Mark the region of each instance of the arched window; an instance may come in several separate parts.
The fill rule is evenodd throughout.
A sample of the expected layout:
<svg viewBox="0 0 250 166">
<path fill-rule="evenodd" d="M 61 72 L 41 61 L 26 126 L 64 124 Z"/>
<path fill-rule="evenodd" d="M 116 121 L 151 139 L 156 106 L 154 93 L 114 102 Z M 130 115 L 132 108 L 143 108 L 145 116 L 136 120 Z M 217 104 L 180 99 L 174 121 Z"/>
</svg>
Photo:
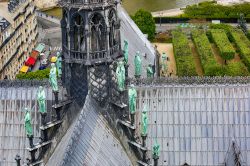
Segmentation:
<svg viewBox="0 0 250 166">
<path fill-rule="evenodd" d="M 102 15 L 98 13 L 94 13 L 90 18 L 90 26 L 91 34 L 90 41 L 91 51 L 100 51 L 105 50 L 106 37 L 105 36 L 106 26 L 105 21 Z"/>
<path fill-rule="evenodd" d="M 84 22 L 83 17 L 79 14 L 78 13 L 74 15 L 72 19 L 73 29 L 74 33 L 73 31 L 73 47 L 75 51 L 84 51 L 85 49 L 85 37 L 84 26 Z"/>
<path fill-rule="evenodd" d="M 116 13 L 114 9 L 111 9 L 109 12 L 109 16 L 108 14 L 110 28 L 109 37 L 109 43 L 110 47 L 111 47 L 117 44 L 118 42 L 118 35 L 119 35 L 115 25 L 117 21 Z"/>
</svg>

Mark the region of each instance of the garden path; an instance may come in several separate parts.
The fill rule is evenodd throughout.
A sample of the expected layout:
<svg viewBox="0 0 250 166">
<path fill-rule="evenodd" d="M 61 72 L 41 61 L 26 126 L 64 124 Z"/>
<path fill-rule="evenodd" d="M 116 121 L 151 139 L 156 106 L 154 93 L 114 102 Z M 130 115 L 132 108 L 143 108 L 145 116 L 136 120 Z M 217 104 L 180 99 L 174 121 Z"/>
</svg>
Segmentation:
<svg viewBox="0 0 250 166">
<path fill-rule="evenodd" d="M 157 49 L 161 55 L 164 51 L 166 53 L 169 58 L 169 61 L 167 62 L 168 68 L 167 76 L 168 75 L 169 77 L 171 72 L 171 76 L 176 76 L 176 64 L 174 56 L 173 47 L 172 43 L 152 43 L 157 46 Z"/>
<path fill-rule="evenodd" d="M 190 41 L 190 46 L 192 53 L 194 57 L 196 71 L 199 76 L 203 76 L 204 74 L 201 63 L 198 53 L 193 43 L 191 42 Z"/>
</svg>

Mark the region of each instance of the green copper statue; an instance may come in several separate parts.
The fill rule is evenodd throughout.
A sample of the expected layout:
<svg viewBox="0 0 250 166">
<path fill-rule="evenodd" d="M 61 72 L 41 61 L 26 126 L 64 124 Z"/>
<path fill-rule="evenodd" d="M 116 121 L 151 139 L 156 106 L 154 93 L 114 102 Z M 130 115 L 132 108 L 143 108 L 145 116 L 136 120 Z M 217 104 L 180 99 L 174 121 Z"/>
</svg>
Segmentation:
<svg viewBox="0 0 250 166">
<path fill-rule="evenodd" d="M 161 57 L 161 69 L 163 73 L 167 73 L 168 68 L 167 63 L 167 56 L 165 52 L 164 52 Z"/>
<path fill-rule="evenodd" d="M 145 105 L 142 112 L 142 116 L 141 129 L 141 135 L 143 136 L 147 136 L 148 126 L 148 119 L 147 110 L 147 106 Z"/>
<path fill-rule="evenodd" d="M 31 119 L 30 111 L 26 108 L 25 109 L 25 127 L 26 133 L 28 137 L 32 137 L 33 136 L 33 132 L 32 128 Z"/>
<path fill-rule="evenodd" d="M 134 62 L 135 68 L 135 76 L 140 76 L 141 74 L 142 62 L 140 57 L 140 53 L 138 50 L 135 56 Z"/>
<path fill-rule="evenodd" d="M 59 51 L 58 53 L 57 51 L 57 58 L 56 65 L 58 73 L 58 76 L 61 77 L 62 73 L 62 58 Z"/>
<path fill-rule="evenodd" d="M 57 76 L 57 72 L 56 67 L 54 63 L 52 63 L 51 66 L 49 78 L 49 81 L 51 85 L 53 91 L 57 92 L 58 91 Z"/>
<path fill-rule="evenodd" d="M 160 154 L 160 146 L 155 138 L 155 142 L 153 146 L 153 157 L 154 159 L 158 159 Z"/>
<path fill-rule="evenodd" d="M 154 74 L 153 71 L 152 65 L 150 63 L 147 68 L 147 78 L 152 78 Z"/>
<path fill-rule="evenodd" d="M 46 110 L 45 103 L 45 98 L 46 100 L 44 88 L 41 86 L 40 85 L 37 95 L 37 99 L 39 107 L 39 112 L 43 114 L 47 112 Z"/>
<path fill-rule="evenodd" d="M 135 114 L 136 106 L 136 101 L 137 93 L 136 89 L 135 89 L 133 84 L 132 83 L 131 87 L 128 92 L 129 94 L 129 106 L 130 114 Z"/>
<path fill-rule="evenodd" d="M 118 65 L 116 70 L 116 74 L 118 81 L 118 87 L 120 91 L 123 91 L 125 88 L 125 69 L 123 61 L 119 61 L 121 62 L 118 62 Z"/>
<path fill-rule="evenodd" d="M 123 46 L 124 58 L 125 64 L 128 64 L 128 53 L 129 55 L 128 51 L 129 47 L 128 49 L 128 41 L 126 40 L 124 40 L 124 48 Z"/>
</svg>

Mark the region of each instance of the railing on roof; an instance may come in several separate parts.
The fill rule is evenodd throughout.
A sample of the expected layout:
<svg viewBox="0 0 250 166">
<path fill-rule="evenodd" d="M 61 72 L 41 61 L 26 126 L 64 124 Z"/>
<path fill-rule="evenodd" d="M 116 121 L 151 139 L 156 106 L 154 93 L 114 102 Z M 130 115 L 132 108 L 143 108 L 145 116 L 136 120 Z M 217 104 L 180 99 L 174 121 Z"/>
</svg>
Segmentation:
<svg viewBox="0 0 250 166">
<path fill-rule="evenodd" d="M 103 7 L 104 6 L 117 4 L 119 2 L 116 0 L 60 0 L 59 3 L 59 5 L 64 6 L 72 6 L 81 7 L 82 9 L 93 8 Z"/>
<path fill-rule="evenodd" d="M 65 58 L 67 62 L 78 63 L 83 63 L 90 62 L 91 64 L 94 63 L 100 63 L 105 62 L 110 58 L 108 57 L 109 55 L 112 57 L 109 57 L 114 59 L 119 56 L 120 56 L 119 47 L 119 45 L 117 44 L 109 49 L 109 51 L 104 50 L 98 51 L 89 52 L 89 57 L 87 52 L 83 52 L 79 51 L 70 50 L 65 46 L 63 46 L 63 49 L 66 54 Z"/>
</svg>

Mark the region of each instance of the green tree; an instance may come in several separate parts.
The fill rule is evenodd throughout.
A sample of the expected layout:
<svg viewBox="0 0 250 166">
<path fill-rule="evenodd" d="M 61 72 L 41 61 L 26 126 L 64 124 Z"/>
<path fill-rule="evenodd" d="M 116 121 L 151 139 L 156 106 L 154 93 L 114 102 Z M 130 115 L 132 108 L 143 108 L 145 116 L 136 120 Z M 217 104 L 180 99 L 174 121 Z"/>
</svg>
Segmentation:
<svg viewBox="0 0 250 166">
<path fill-rule="evenodd" d="M 155 39 L 154 38 L 156 29 L 155 22 L 154 18 L 153 18 L 151 13 L 143 9 L 139 9 L 132 18 L 139 28 L 143 33 L 148 35 L 148 39 L 151 40 Z"/>
<path fill-rule="evenodd" d="M 48 68 L 44 70 L 39 70 L 34 72 L 22 73 L 17 74 L 16 77 L 18 79 L 26 79 L 30 80 L 34 79 L 41 80 L 49 78 L 50 69 Z"/>
</svg>

